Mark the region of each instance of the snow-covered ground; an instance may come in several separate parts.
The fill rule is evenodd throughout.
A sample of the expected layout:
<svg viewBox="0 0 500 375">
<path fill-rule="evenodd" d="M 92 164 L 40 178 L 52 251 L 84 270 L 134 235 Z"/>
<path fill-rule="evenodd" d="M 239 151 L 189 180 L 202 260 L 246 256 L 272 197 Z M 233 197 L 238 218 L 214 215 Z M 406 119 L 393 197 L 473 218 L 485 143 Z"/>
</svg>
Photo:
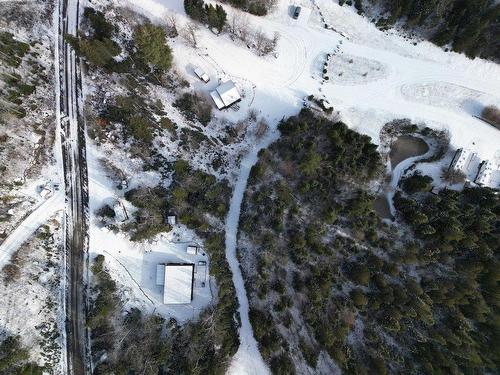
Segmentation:
<svg viewBox="0 0 500 375">
<path fill-rule="evenodd" d="M 354 13 L 351 8 L 341 7 L 328 0 L 316 1 L 326 21 L 343 35 L 323 28 L 318 10 L 314 7 L 308 21 L 295 22 L 290 16 L 289 7 L 296 2 L 281 0 L 270 15 L 262 18 L 250 16 L 250 25 L 271 35 L 278 31 L 280 38 L 277 49 L 278 57 L 270 56 L 262 57 L 234 42 L 226 35 L 216 36 L 204 28 L 199 31 L 199 48 L 195 50 L 178 41 L 173 42 L 175 62 L 179 70 L 192 76 L 190 66 L 199 65 L 212 77 L 212 83 L 199 88 L 205 91 L 213 89 L 218 79 L 232 78 L 247 93 L 240 112 L 254 107 L 271 119 L 279 119 L 298 110 L 306 94 L 324 95 L 342 114 L 348 124 L 378 141 L 378 133 L 383 124 L 394 118 L 408 117 L 415 122 L 425 122 L 428 126 L 449 129 L 451 134 L 451 144 L 456 147 L 469 147 L 484 159 L 492 159 L 498 156 L 500 132 L 474 117 L 484 105 L 493 104 L 500 105 L 500 66 L 481 59 L 472 60 L 460 54 L 445 51 L 427 42 L 421 42 L 416 45 L 393 32 L 387 33 L 381 32 L 368 20 Z M 186 21 L 181 2 L 170 0 L 144 0 L 131 5 L 135 10 L 140 10 L 154 21 L 161 23 L 167 13 L 177 13 L 179 21 Z M 323 83 L 320 78 L 326 53 L 333 53 L 331 73 L 337 73 L 337 77 Z M 232 120 L 239 115 L 231 111 L 226 114 Z M 301 5 L 311 8 L 311 3 L 303 0 Z M 129 0 L 120 0 L 121 4 L 131 4 Z M 340 71 L 346 72 L 338 77 Z"/>
<path fill-rule="evenodd" d="M 87 155 L 89 174 L 89 205 L 91 217 L 89 250 L 92 258 L 99 254 L 105 255 L 107 265 L 115 280 L 121 285 L 122 301 L 126 302 L 126 307 L 140 307 L 143 311 L 154 312 L 168 318 L 172 317 L 181 322 L 194 318 L 212 301 L 212 287 L 208 277 L 210 264 L 208 258 L 202 249 L 195 255 L 187 254 L 186 250 L 188 245 L 202 245 L 200 239 L 191 231 L 178 223 L 171 232 L 160 236 L 157 240 L 150 243 L 137 243 L 130 241 L 128 236 L 120 232 L 116 233 L 99 224 L 94 212 L 106 204 L 110 204 L 112 208 L 115 202 L 119 200 L 129 214 L 134 211 L 134 207 L 123 198 L 123 193 L 116 189 L 116 185 L 107 174 L 100 161 L 103 156 L 89 141 L 87 145 Z M 156 285 L 156 265 L 169 262 L 180 263 L 194 263 L 196 269 L 199 260 L 207 262 L 207 276 L 205 286 L 201 286 L 200 274 L 195 274 L 195 281 L 193 301 L 188 305 L 163 305 L 163 286 Z M 137 181 L 141 180 L 149 186 L 156 184 L 159 178 L 152 172 L 138 176 Z"/>
<path fill-rule="evenodd" d="M 260 56 L 240 43 L 232 41 L 227 34 L 217 36 L 202 27 L 198 32 L 198 48 L 189 47 L 179 38 L 170 42 L 173 49 L 176 68 L 194 84 L 195 89 L 207 95 L 221 81 L 232 79 L 244 95 L 238 111 L 228 110 L 216 114 L 231 121 L 242 120 L 251 108 L 267 119 L 273 131 L 281 118 L 297 113 L 302 106 L 303 98 L 310 94 L 327 99 L 340 112 L 345 122 L 356 130 L 371 136 L 375 143 L 379 143 L 379 132 L 384 124 L 396 118 L 408 118 L 415 123 L 424 123 L 430 127 L 449 130 L 453 148 L 466 147 L 476 152 L 481 158 L 497 160 L 500 156 L 500 132 L 474 117 L 484 105 L 500 105 L 500 66 L 480 59 L 471 60 L 462 55 L 446 52 L 427 42 L 415 44 L 393 32 L 383 33 L 366 19 L 354 13 L 352 9 L 340 7 L 329 0 L 308 1 L 300 0 L 298 4 L 304 6 L 304 14 L 297 22 L 290 17 L 290 9 L 296 2 L 289 0 L 280 0 L 271 14 L 265 17 L 247 16 L 251 27 L 271 35 L 277 32 L 280 37 L 275 55 Z M 242 321 L 240 332 L 241 346 L 232 363 L 230 373 L 239 374 L 268 372 L 256 347 L 248 319 L 248 302 L 236 255 L 235 241 L 241 202 L 249 170 L 255 161 L 258 148 L 266 145 L 264 140 L 243 159 L 236 183 L 226 227 L 226 251 L 237 291 Z M 144 14 L 154 22 L 163 23 L 167 14 L 176 14 L 179 28 L 188 21 L 180 1 L 168 0 L 114 0 L 118 4 L 128 6 Z M 211 81 L 206 85 L 196 80 L 193 70 L 197 65 L 210 75 Z M 328 69 L 329 80 L 323 80 L 323 65 L 328 53 L 333 54 Z M 322 17 L 337 31 L 328 30 L 323 27 Z M 234 11 L 225 4 L 230 20 Z M 409 161 L 399 166 L 402 171 Z"/>
<path fill-rule="evenodd" d="M 7 263 L 8 263 L 12 254 L 25 242 L 31 237 L 40 226 L 47 222 L 48 219 L 58 211 L 64 208 L 64 191 L 58 191 L 45 201 L 44 201 L 19 224 L 0 245 L 0 269 Z"/>
<path fill-rule="evenodd" d="M 7 334 L 20 336 L 24 347 L 30 348 L 30 358 L 39 364 L 47 366 L 47 374 L 61 375 L 65 373 L 65 347 L 64 336 L 60 334 L 65 328 L 64 299 L 64 280 L 61 276 L 65 259 L 62 247 L 62 214 L 47 207 L 46 213 L 36 212 L 43 220 L 44 227 L 34 226 L 29 226 L 29 230 L 20 233 L 18 238 L 23 241 L 10 248 L 16 250 L 7 257 L 2 257 L 0 269 L 10 260 L 9 267 L 19 270 L 16 272 L 4 270 L 0 277 L 1 282 L 0 293 L 0 341 Z M 60 196 L 56 195 L 53 202 L 60 201 Z"/>
</svg>

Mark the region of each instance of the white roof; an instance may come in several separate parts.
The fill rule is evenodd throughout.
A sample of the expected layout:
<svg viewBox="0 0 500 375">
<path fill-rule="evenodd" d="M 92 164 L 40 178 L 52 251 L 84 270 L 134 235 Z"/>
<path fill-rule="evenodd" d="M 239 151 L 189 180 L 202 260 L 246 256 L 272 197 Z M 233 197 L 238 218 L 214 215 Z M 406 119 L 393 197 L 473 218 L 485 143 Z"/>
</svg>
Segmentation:
<svg viewBox="0 0 500 375">
<path fill-rule="evenodd" d="M 210 93 L 217 107 L 220 109 L 227 107 L 241 99 L 241 97 L 235 85 L 232 81 L 227 81 L 218 86 L 216 90 Z"/>
<path fill-rule="evenodd" d="M 164 290 L 164 297 L 163 295 L 164 304 L 187 304 L 191 303 L 192 297 L 193 280 L 194 272 L 194 264 L 167 264 L 165 267 Z"/>
<path fill-rule="evenodd" d="M 458 149 L 452 161 L 452 163 L 451 168 L 455 170 L 467 173 L 470 166 L 476 157 L 476 154 L 470 150 L 462 148 L 463 149 Z"/>
<path fill-rule="evenodd" d="M 189 254 L 190 254 L 194 255 L 197 254 L 197 247 L 195 246 L 190 246 L 192 245 L 188 246 L 187 245 L 187 250 L 185 251 Z"/>
<path fill-rule="evenodd" d="M 194 70 L 195 74 L 199 77 L 201 78 L 202 75 L 206 73 L 201 69 L 202 68 L 196 67 Z"/>
<path fill-rule="evenodd" d="M 213 90 L 215 91 L 210 92 L 210 94 L 216 105 L 218 109 L 223 109 L 225 106 L 222 100 L 217 92 L 217 91 Z"/>
<path fill-rule="evenodd" d="M 195 74 L 202 80 L 205 82 L 208 82 L 210 80 L 208 75 L 202 69 L 198 67 L 197 66 L 194 70 Z"/>
<path fill-rule="evenodd" d="M 478 173 L 478 175 L 475 182 L 482 185 L 488 185 L 494 171 L 494 166 L 492 162 L 488 160 L 482 164 Z"/>
</svg>

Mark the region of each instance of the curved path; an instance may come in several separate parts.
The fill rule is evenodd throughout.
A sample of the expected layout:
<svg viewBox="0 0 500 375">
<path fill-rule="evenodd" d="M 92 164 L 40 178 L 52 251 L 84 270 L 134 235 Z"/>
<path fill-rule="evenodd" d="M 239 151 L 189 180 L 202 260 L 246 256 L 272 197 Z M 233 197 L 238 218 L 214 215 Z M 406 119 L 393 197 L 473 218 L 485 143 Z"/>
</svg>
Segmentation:
<svg viewBox="0 0 500 375">
<path fill-rule="evenodd" d="M 274 127 L 261 142 L 252 148 L 247 156 L 242 160 L 238 177 L 231 199 L 229 212 L 226 221 L 226 257 L 233 275 L 233 279 L 239 304 L 239 311 L 241 322 L 241 326 L 239 330 L 240 346 L 231 363 L 228 373 L 230 375 L 240 375 L 244 374 L 253 375 L 264 375 L 270 373 L 259 351 L 257 343 L 254 337 L 252 327 L 249 320 L 249 304 L 244 282 L 237 256 L 237 239 L 240 214 L 242 202 L 247 185 L 248 178 L 251 169 L 258 159 L 258 152 L 262 149 L 268 147 L 279 135 Z"/>
</svg>

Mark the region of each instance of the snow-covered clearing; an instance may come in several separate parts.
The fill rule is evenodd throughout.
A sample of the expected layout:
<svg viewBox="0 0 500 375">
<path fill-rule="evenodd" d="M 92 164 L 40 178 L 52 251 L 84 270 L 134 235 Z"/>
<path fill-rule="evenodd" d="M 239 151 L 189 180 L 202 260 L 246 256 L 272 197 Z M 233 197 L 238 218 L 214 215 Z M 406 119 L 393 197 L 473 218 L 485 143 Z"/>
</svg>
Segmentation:
<svg viewBox="0 0 500 375">
<path fill-rule="evenodd" d="M 343 8 L 328 0 L 315 1 L 316 6 L 305 0 L 298 4 L 314 10 L 295 22 L 290 16 L 290 7 L 297 4 L 289 0 L 280 0 L 272 14 L 265 17 L 248 16 L 251 28 L 260 29 L 269 35 L 277 32 L 280 36 L 277 48 L 277 56 L 258 56 L 243 45 L 231 40 L 227 34 L 218 36 L 203 28 L 198 31 L 198 49 L 190 48 L 179 38 L 171 42 L 177 69 L 192 79 L 194 66 L 199 66 L 212 78 L 208 85 L 198 84 L 194 88 L 207 94 L 222 80 L 233 79 L 244 95 L 239 111 L 226 110 L 218 115 L 233 121 L 243 119 L 249 109 L 254 109 L 267 119 L 273 130 L 281 118 L 298 112 L 305 96 L 310 94 L 327 99 L 339 111 L 348 125 L 371 137 L 378 144 L 380 130 L 385 123 L 396 118 L 408 118 L 415 123 L 423 123 L 431 127 L 450 130 L 452 147 L 469 147 L 484 159 L 499 158 L 500 132 L 474 117 L 485 104 L 500 104 L 500 67 L 493 63 L 478 59 L 472 60 L 455 53 L 447 53 L 427 42 L 414 44 L 393 32 L 383 33 L 366 19 L 355 14 L 351 8 Z M 272 136 L 257 146 L 243 159 L 240 172 L 236 178 L 236 184 L 227 221 L 227 256 L 231 267 L 239 301 L 242 320 L 240 335 L 242 344 L 231 366 L 231 373 L 262 373 L 267 371 L 257 350 L 248 319 L 248 303 L 236 256 L 236 238 L 240 206 L 249 171 L 256 160 L 256 151 L 271 140 Z M 114 0 L 119 4 L 128 6 L 143 13 L 155 22 L 165 22 L 165 14 L 176 13 L 180 26 L 187 21 L 181 2 L 170 0 L 144 0 L 139 3 L 128 0 Z M 327 52 L 333 54 L 328 73 L 331 77 L 327 82 L 322 80 L 322 71 Z M 322 17 L 338 32 L 323 28 Z M 411 160 L 397 166 L 402 171 Z"/>
<path fill-rule="evenodd" d="M 64 338 L 61 334 L 64 330 L 65 323 L 64 304 L 64 280 L 61 276 L 64 265 L 64 252 L 61 245 L 62 241 L 62 215 L 47 208 L 47 214 L 36 211 L 43 219 L 44 226 L 37 231 L 38 226 L 21 234 L 23 244 L 17 247 L 10 264 L 10 269 L 1 274 L 0 301 L 0 340 L 6 335 L 20 335 L 24 346 L 30 349 L 30 357 L 39 364 L 47 366 L 47 373 L 61 375 L 65 373 L 65 347 Z M 54 201 L 60 200 L 57 194 Z M 2 268 L 4 261 L 8 258 L 2 258 Z"/>
<path fill-rule="evenodd" d="M 209 304 L 215 291 L 211 290 L 211 283 L 200 274 L 195 274 L 194 298 L 190 305 L 163 305 L 163 286 L 156 285 L 156 264 L 171 262 L 178 263 L 194 263 L 196 268 L 199 261 L 207 261 L 207 276 L 210 264 L 208 258 L 202 250 L 196 255 L 186 254 L 187 245 L 202 245 L 200 239 L 191 231 L 187 229 L 182 225 L 175 225 L 173 230 L 150 243 L 133 243 L 125 233 L 112 231 L 98 222 L 94 212 L 107 203 L 112 207 L 119 200 L 129 215 L 135 208 L 123 198 L 123 192 L 117 189 L 111 178 L 107 174 L 100 161 L 104 156 L 88 140 L 87 147 L 87 157 L 89 173 L 89 206 L 91 215 L 90 236 L 89 248 L 92 260 L 98 253 L 104 255 L 106 259 L 106 264 L 115 279 L 122 287 L 120 291 L 122 299 L 125 303 L 125 307 L 139 307 L 143 310 L 151 313 L 155 312 L 167 318 L 173 317 L 180 322 L 195 318 L 203 308 Z M 139 167 L 136 171 L 138 177 L 136 181 L 141 180 L 146 186 L 154 186 L 158 181 L 159 177 L 153 172 L 139 172 Z M 200 285 L 202 281 L 206 282 L 204 287 Z"/>
<path fill-rule="evenodd" d="M 252 83 L 255 97 L 251 106 L 271 116 L 280 117 L 298 109 L 305 94 L 323 95 L 342 113 L 349 125 L 369 135 L 377 142 L 379 129 L 388 120 L 404 116 L 415 122 L 425 122 L 432 127 L 449 129 L 452 136 L 451 142 L 454 147 L 469 147 L 485 159 L 492 159 L 498 151 L 500 134 L 496 129 L 473 117 L 485 104 L 500 104 L 500 66 L 480 59 L 471 60 L 462 55 L 444 51 L 428 42 L 422 42 L 416 45 L 394 33 L 383 33 L 367 20 L 354 13 L 352 9 L 341 7 L 328 0 L 316 1 L 328 23 L 349 37 L 322 28 L 319 12 L 314 11 L 306 25 L 297 24 L 290 18 L 288 9 L 293 2 L 282 0 L 271 15 L 261 18 L 250 16 L 251 25 L 268 33 L 279 32 L 278 57 L 262 57 L 234 43 L 225 35 L 217 37 L 208 31 L 200 30 L 200 47 L 195 53 L 184 45 L 174 48 L 176 63 L 181 69 L 189 64 L 201 65 L 212 77 L 221 78 L 221 73 Z M 169 9 L 183 15 L 178 3 L 167 0 L 145 0 L 139 5 L 154 18 L 163 16 Z M 332 64 L 338 63 L 332 72 L 344 71 L 346 82 L 336 78 L 322 84 L 320 77 L 325 55 L 333 52 Z M 353 69 L 359 70 L 362 76 L 354 83 L 350 79 Z M 367 74 L 365 78 L 361 69 L 364 65 Z M 309 2 L 303 1 L 304 5 L 311 7 Z"/>
</svg>

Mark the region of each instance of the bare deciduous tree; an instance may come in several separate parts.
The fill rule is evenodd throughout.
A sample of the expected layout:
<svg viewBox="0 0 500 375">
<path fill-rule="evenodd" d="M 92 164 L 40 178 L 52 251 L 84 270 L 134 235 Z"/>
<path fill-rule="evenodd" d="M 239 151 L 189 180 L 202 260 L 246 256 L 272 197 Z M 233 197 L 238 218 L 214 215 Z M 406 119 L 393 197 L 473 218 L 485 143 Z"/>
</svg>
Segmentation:
<svg viewBox="0 0 500 375">
<path fill-rule="evenodd" d="M 178 35 L 177 23 L 177 18 L 175 14 L 168 14 L 168 12 L 165 16 L 167 27 L 168 36 L 173 37 L 179 36 Z"/>
<path fill-rule="evenodd" d="M 198 25 L 192 22 L 188 22 L 184 27 L 182 31 L 181 36 L 185 39 L 188 44 L 195 48 L 197 47 L 198 31 Z"/>
<path fill-rule="evenodd" d="M 261 139 L 267 132 L 269 128 L 269 127 L 265 120 L 263 119 L 261 119 L 257 124 L 256 126 L 255 135 L 257 139 Z"/>
</svg>

